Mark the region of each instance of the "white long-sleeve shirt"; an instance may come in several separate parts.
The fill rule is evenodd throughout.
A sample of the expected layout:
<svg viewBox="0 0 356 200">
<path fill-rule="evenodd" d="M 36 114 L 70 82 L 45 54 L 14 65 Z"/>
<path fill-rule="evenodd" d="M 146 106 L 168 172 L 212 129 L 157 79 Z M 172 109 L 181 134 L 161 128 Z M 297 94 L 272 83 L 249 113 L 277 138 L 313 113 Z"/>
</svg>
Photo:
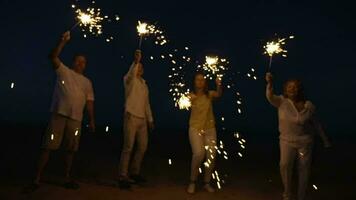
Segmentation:
<svg viewBox="0 0 356 200">
<path fill-rule="evenodd" d="M 266 96 L 269 102 L 278 109 L 280 139 L 289 142 L 312 142 L 314 139 L 314 135 L 318 134 L 325 143 L 329 140 L 323 131 L 319 122 L 316 117 L 315 106 L 309 101 L 305 101 L 304 110 L 298 111 L 293 102 L 289 99 L 282 96 L 278 96 L 274 95 L 271 91 L 267 89 L 266 92 Z"/>
<path fill-rule="evenodd" d="M 147 119 L 149 122 L 153 122 L 153 120 L 150 103 L 149 98 L 149 93 L 148 88 L 144 79 L 141 78 L 136 76 L 136 75 L 138 64 L 133 63 L 130 67 L 129 71 L 128 72 L 124 77 L 125 95 L 125 112 L 127 112 L 134 116 Z"/>
</svg>

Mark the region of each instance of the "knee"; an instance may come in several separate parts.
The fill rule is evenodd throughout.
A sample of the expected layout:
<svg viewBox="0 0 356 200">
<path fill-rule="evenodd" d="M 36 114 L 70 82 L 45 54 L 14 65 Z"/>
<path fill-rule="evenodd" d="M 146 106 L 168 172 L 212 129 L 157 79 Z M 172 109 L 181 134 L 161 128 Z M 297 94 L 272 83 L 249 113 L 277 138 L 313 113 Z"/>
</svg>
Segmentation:
<svg viewBox="0 0 356 200">
<path fill-rule="evenodd" d="M 123 150 L 122 152 L 125 153 L 131 153 L 133 149 L 133 145 L 124 145 Z"/>
<path fill-rule="evenodd" d="M 193 154 L 193 158 L 195 158 L 197 160 L 202 161 L 203 160 L 205 155 L 205 151 L 201 150 L 197 151 L 194 151 Z"/>
<path fill-rule="evenodd" d="M 291 168 L 292 164 L 291 162 L 284 161 L 280 161 L 279 166 L 280 164 L 280 169 L 283 170 L 287 170 Z"/>
</svg>

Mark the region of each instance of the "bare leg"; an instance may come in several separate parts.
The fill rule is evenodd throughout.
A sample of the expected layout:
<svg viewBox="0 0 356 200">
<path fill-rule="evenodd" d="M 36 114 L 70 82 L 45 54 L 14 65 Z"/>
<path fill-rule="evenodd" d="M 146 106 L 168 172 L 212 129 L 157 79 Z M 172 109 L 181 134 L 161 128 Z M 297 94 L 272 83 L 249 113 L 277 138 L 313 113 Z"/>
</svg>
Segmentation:
<svg viewBox="0 0 356 200">
<path fill-rule="evenodd" d="M 42 149 L 40 154 L 38 164 L 37 162 L 37 167 L 36 176 L 34 180 L 35 185 L 36 184 L 39 184 L 43 170 L 48 162 L 50 154 L 50 150 L 46 149 Z"/>
<path fill-rule="evenodd" d="M 72 166 L 72 164 L 74 156 L 74 152 L 72 151 L 67 151 L 65 155 L 65 175 L 66 181 L 70 181 L 70 174 Z"/>
</svg>

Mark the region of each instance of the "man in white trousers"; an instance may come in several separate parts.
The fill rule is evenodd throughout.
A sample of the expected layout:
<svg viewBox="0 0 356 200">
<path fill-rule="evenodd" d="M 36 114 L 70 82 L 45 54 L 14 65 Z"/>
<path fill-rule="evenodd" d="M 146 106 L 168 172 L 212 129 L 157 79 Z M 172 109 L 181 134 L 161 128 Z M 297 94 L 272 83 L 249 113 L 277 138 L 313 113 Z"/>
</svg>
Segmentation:
<svg viewBox="0 0 356 200">
<path fill-rule="evenodd" d="M 144 70 L 141 61 L 142 55 L 140 50 L 136 50 L 134 60 L 128 72 L 124 77 L 125 97 L 124 127 L 124 142 L 120 160 L 119 179 L 119 186 L 123 189 L 129 189 L 132 183 L 140 184 L 146 181 L 140 173 L 142 160 L 143 160 L 145 152 L 147 148 L 148 138 L 148 127 L 152 130 L 154 126 L 152 114 L 149 99 L 149 91 L 143 76 Z M 132 151 L 136 141 L 136 150 L 131 160 Z"/>
</svg>

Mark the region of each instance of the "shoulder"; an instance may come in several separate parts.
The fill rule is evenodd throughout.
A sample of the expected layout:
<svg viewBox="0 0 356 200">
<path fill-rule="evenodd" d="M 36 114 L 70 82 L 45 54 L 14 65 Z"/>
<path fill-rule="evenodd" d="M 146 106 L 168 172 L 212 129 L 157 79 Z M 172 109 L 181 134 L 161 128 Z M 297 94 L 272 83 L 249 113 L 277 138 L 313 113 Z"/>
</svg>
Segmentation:
<svg viewBox="0 0 356 200">
<path fill-rule="evenodd" d="M 60 63 L 57 69 L 56 68 L 56 72 L 61 73 L 70 72 L 71 71 L 70 68 L 61 62 Z"/>
</svg>

